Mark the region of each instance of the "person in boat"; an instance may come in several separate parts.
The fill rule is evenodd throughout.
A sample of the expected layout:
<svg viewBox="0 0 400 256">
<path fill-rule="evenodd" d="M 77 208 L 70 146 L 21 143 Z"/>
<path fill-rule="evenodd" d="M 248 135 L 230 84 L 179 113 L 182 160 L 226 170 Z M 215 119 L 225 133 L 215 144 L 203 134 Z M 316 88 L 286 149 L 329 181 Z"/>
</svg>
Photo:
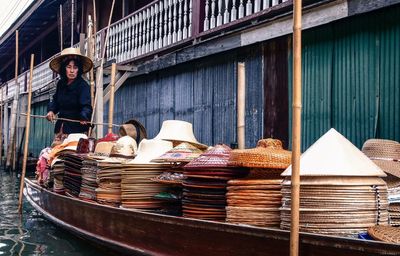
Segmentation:
<svg viewBox="0 0 400 256">
<path fill-rule="evenodd" d="M 71 48 L 66 48 L 61 53 L 61 55 L 53 59 L 49 65 L 52 70 L 60 75 L 60 79 L 57 84 L 55 93 L 52 100 L 48 105 L 46 119 L 53 122 L 58 114 L 58 117 L 77 120 L 81 122 L 72 122 L 57 120 L 54 130 L 57 140 L 57 137 L 65 136 L 72 133 L 83 133 L 87 134 L 93 110 L 91 104 L 90 85 L 82 78 L 82 74 L 89 72 L 93 65 L 92 61 L 87 57 L 81 54 L 79 49 Z"/>
</svg>

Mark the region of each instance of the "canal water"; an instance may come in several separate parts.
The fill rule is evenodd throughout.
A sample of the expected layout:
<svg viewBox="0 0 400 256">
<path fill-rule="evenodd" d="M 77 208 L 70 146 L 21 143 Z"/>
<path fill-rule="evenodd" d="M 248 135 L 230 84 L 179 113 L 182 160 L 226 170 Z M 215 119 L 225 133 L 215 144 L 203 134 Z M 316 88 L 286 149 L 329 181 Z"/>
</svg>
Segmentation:
<svg viewBox="0 0 400 256">
<path fill-rule="evenodd" d="M 48 221 L 39 213 L 25 200 L 23 203 L 23 212 L 21 218 L 18 212 L 19 180 L 16 176 L 4 171 L 0 168 L 0 255 L 64 255 L 66 256 L 89 255 L 97 256 L 102 255 L 107 255 L 106 252 L 98 249 L 87 242 L 76 237 L 64 230 L 54 225 Z"/>
</svg>

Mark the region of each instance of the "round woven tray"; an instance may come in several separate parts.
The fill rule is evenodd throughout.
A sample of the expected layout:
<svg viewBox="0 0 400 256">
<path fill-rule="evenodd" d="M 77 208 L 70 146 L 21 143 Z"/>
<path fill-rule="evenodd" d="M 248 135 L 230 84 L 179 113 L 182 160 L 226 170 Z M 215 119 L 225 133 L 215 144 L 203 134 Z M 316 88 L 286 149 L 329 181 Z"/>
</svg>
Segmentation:
<svg viewBox="0 0 400 256">
<path fill-rule="evenodd" d="M 386 242 L 395 243 L 397 244 L 400 243 L 400 228 L 398 227 L 385 226 L 379 225 L 380 226 L 375 226 L 368 228 L 368 234 L 375 239 L 378 240 Z"/>
<path fill-rule="evenodd" d="M 257 147 L 252 149 L 238 150 L 232 150 L 229 160 L 228 165 L 233 166 L 245 167 L 260 168 L 286 169 L 291 163 L 291 152 L 283 149 L 281 141 L 274 139 L 263 139 L 258 142 Z"/>
</svg>

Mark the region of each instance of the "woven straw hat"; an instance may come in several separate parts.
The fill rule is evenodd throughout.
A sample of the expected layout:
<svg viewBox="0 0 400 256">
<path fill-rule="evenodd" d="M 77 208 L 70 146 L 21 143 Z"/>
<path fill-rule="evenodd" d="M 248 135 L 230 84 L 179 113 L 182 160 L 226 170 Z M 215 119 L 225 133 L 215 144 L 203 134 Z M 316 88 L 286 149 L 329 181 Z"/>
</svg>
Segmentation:
<svg viewBox="0 0 400 256">
<path fill-rule="evenodd" d="M 300 176 L 369 176 L 384 177 L 387 175 L 354 145 L 342 135 L 332 128 L 319 139 L 305 152 L 301 155 L 300 164 Z M 291 166 L 282 173 L 282 176 L 291 176 L 292 171 Z"/>
<path fill-rule="evenodd" d="M 281 141 L 276 139 L 263 139 L 258 141 L 256 148 L 251 149 L 237 150 L 233 150 L 230 155 L 229 161 L 229 165 L 234 166 L 248 167 L 259 168 L 267 168 L 286 169 L 291 163 L 291 152 L 283 149 Z"/>
<path fill-rule="evenodd" d="M 129 157 L 133 157 L 137 151 L 137 146 L 136 142 L 132 137 L 128 136 L 124 136 L 120 138 L 119 138 L 114 145 L 111 150 L 111 156 Z"/>
<path fill-rule="evenodd" d="M 362 148 L 362 152 L 367 156 L 377 165 L 385 172 L 394 176 L 400 179 L 400 145 L 397 141 L 378 139 L 368 139 L 364 144 Z"/>
<path fill-rule="evenodd" d="M 154 162 L 189 162 L 198 157 L 204 152 L 191 144 L 186 142 L 183 142 L 178 145 L 164 154 L 151 161 Z"/>
<path fill-rule="evenodd" d="M 201 142 L 198 142 L 194 135 L 193 131 L 193 127 L 191 123 L 185 121 L 177 120 L 167 120 L 163 122 L 163 123 L 159 133 L 158 134 L 154 139 L 160 139 L 181 142 L 188 142 L 192 144 L 201 149 L 205 149 L 209 146 L 199 143 Z"/>
<path fill-rule="evenodd" d="M 214 147 L 213 147 L 206 151 L 197 158 L 188 163 L 184 168 L 185 170 L 190 169 L 188 170 L 195 169 L 219 168 L 225 168 L 229 167 L 228 164 L 229 155 L 232 150 L 229 146 L 223 144 L 219 144 Z"/>
<path fill-rule="evenodd" d="M 61 54 L 50 61 L 49 66 L 54 72 L 59 73 L 61 65 L 61 64 L 66 57 L 74 57 L 79 58 L 82 64 L 82 73 L 85 73 L 89 71 L 93 67 L 93 63 L 90 58 L 89 58 L 85 56 L 80 53 L 80 49 L 76 48 L 65 48 L 61 53 Z"/>
<path fill-rule="evenodd" d="M 173 149 L 173 143 L 168 141 L 155 139 L 147 140 L 148 139 L 143 139 L 139 145 L 137 153 L 137 156 L 133 160 L 128 163 L 131 164 L 154 164 L 156 163 L 151 163 L 151 160 L 163 154 L 169 150 Z"/>
</svg>

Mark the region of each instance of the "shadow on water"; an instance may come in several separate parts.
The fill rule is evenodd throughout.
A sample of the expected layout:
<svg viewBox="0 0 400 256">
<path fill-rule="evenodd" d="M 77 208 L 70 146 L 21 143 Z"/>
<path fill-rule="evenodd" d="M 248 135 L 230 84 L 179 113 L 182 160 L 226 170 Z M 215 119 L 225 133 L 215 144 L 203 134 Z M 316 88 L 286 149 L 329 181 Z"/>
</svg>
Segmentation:
<svg viewBox="0 0 400 256">
<path fill-rule="evenodd" d="M 67 256 L 86 255 L 108 255 L 103 251 L 80 239 L 72 235 L 66 231 L 54 225 L 48 221 L 39 213 L 24 199 L 22 217 L 18 214 L 18 201 L 20 180 L 15 174 L 11 174 L 0 168 L 0 256 L 5 255 L 63 255 Z"/>
</svg>

